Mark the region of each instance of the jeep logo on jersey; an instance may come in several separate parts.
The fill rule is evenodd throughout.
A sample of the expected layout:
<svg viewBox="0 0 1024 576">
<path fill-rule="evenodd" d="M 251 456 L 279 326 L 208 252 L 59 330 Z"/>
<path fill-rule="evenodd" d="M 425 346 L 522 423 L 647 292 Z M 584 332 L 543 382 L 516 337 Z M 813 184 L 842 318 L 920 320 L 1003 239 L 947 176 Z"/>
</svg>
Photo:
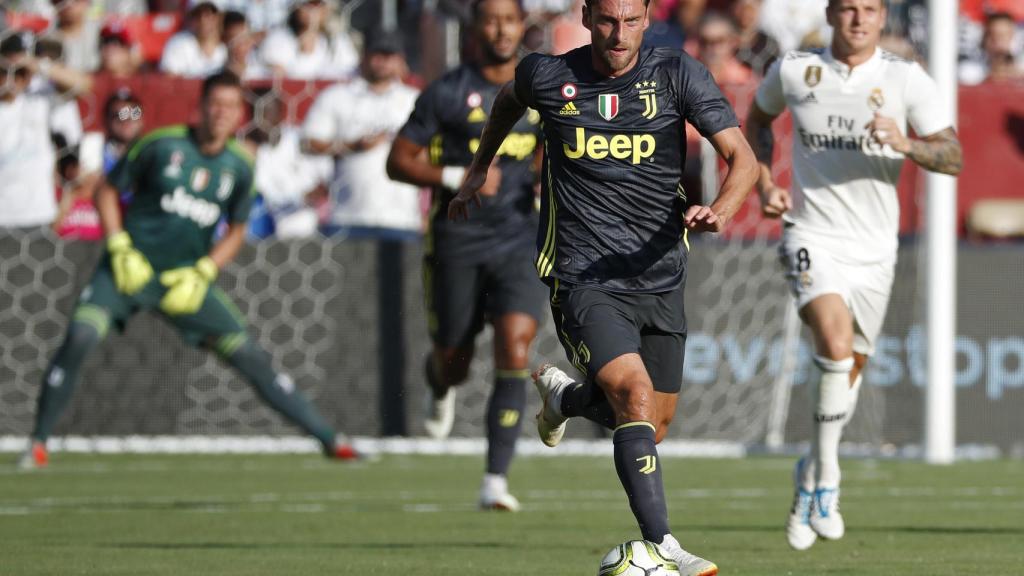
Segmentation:
<svg viewBox="0 0 1024 576">
<path fill-rule="evenodd" d="M 216 223 L 220 217 L 221 211 L 219 205 L 188 194 L 183 186 L 179 186 L 170 194 L 166 194 L 161 197 L 160 206 L 166 212 L 191 220 L 202 227 L 209 227 Z"/>
<path fill-rule="evenodd" d="M 210 173 L 206 168 L 200 167 L 196 167 L 192 173 L 190 183 L 191 189 L 196 192 L 202 192 L 208 186 L 210 179 Z"/>
<path fill-rule="evenodd" d="M 614 119 L 619 114 L 619 98 L 617 94 L 600 94 L 598 100 L 598 111 L 601 117 L 607 121 Z"/>
<path fill-rule="evenodd" d="M 818 85 L 820 82 L 822 74 L 822 68 L 819 66 L 808 66 L 805 71 L 804 79 L 807 86 L 812 88 Z"/>
<path fill-rule="evenodd" d="M 235 181 L 233 172 L 225 171 L 221 173 L 216 194 L 217 199 L 222 201 L 228 198 L 232 190 Z"/>
<path fill-rule="evenodd" d="M 871 111 L 876 112 L 880 110 L 884 105 L 885 101 L 883 93 L 880 88 L 874 88 L 871 92 L 868 98 L 868 106 Z"/>
<path fill-rule="evenodd" d="M 570 159 L 578 159 L 585 156 L 590 159 L 599 160 L 609 157 L 621 160 L 629 159 L 632 164 L 639 164 L 641 160 L 651 157 L 654 153 L 656 148 L 656 140 L 651 134 L 615 134 L 608 137 L 596 133 L 587 137 L 584 127 L 577 127 L 575 132 L 576 140 L 574 149 L 567 143 L 563 143 L 563 150 L 566 157 Z"/>
</svg>

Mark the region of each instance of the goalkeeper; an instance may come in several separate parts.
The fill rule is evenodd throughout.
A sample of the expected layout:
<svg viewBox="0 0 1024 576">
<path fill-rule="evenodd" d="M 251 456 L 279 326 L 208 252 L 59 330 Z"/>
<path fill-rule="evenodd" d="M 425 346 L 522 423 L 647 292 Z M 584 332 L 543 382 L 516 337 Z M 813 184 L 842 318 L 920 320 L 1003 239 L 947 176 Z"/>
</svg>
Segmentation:
<svg viewBox="0 0 1024 576">
<path fill-rule="evenodd" d="M 112 324 L 122 329 L 127 319 L 139 310 L 155 310 L 176 328 L 189 344 L 209 347 L 242 376 L 266 403 L 320 442 L 327 456 L 347 460 L 358 456 L 349 444 L 341 439 L 285 375 L 275 372 L 270 358 L 247 331 L 242 315 L 222 290 L 214 285 L 219 269 L 231 261 L 242 246 L 252 197 L 253 159 L 232 137 L 244 114 L 243 90 L 236 75 L 221 72 L 203 82 L 198 127 L 174 126 L 156 130 L 135 143 L 109 174 L 96 195 L 96 204 L 107 238 L 107 251 L 78 300 L 64 342 L 45 373 L 29 449 L 20 465 L 29 469 L 47 464 L 45 443 L 72 394 L 84 360 L 106 336 Z M 214 244 L 213 235 L 222 217 L 228 222 L 227 232 Z M 132 191 L 122 220 L 118 190 Z"/>
</svg>

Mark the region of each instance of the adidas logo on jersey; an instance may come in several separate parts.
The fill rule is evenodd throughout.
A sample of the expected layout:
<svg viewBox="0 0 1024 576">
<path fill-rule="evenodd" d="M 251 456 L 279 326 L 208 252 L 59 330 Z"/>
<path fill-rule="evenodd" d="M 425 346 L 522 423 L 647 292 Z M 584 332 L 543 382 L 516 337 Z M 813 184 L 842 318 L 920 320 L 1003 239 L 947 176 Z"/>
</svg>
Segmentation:
<svg viewBox="0 0 1024 576">
<path fill-rule="evenodd" d="M 800 100 L 800 104 L 816 104 L 819 102 L 813 92 L 810 92 L 809 94 Z"/>
<path fill-rule="evenodd" d="M 581 114 L 581 113 L 574 104 L 573 102 L 567 102 L 562 108 L 559 112 L 560 115 L 565 116 L 577 116 Z"/>
</svg>

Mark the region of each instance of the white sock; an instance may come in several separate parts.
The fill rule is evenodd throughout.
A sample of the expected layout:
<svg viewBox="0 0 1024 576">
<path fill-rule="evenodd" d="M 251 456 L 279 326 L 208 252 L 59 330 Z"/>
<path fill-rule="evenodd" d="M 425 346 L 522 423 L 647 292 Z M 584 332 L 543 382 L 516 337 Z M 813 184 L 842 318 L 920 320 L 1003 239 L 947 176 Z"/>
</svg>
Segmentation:
<svg viewBox="0 0 1024 576">
<path fill-rule="evenodd" d="M 504 475 L 485 473 L 482 480 L 481 491 L 488 494 L 503 494 L 508 492 L 507 478 Z"/>
<path fill-rule="evenodd" d="M 848 393 L 848 404 L 847 415 L 843 422 L 844 428 L 851 421 L 856 409 L 863 377 L 861 373 L 857 377 L 850 387 Z"/>
<path fill-rule="evenodd" d="M 838 459 L 838 448 L 849 405 L 849 393 L 850 387 L 849 374 L 855 362 L 852 357 L 837 361 L 815 355 L 814 360 L 822 372 L 815 411 L 815 430 L 817 438 L 816 477 L 817 488 L 835 488 L 839 486 L 840 478 L 840 471 Z"/>
</svg>

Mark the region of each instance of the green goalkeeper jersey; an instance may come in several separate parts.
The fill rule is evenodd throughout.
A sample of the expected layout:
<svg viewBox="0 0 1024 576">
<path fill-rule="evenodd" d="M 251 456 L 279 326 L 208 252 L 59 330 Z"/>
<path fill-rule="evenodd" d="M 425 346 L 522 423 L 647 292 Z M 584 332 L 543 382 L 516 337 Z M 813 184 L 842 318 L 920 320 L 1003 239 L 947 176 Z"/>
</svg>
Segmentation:
<svg viewBox="0 0 1024 576">
<path fill-rule="evenodd" d="M 191 265 L 209 253 L 217 226 L 223 217 L 230 223 L 243 223 L 248 219 L 253 193 L 253 158 L 234 139 L 217 155 L 205 155 L 199 150 L 193 130 L 183 124 L 158 129 L 148 134 L 134 144 L 107 176 L 109 183 L 119 190 L 131 192 L 122 227 L 130 234 L 133 243 L 149 260 L 156 271 Z"/>
</svg>

